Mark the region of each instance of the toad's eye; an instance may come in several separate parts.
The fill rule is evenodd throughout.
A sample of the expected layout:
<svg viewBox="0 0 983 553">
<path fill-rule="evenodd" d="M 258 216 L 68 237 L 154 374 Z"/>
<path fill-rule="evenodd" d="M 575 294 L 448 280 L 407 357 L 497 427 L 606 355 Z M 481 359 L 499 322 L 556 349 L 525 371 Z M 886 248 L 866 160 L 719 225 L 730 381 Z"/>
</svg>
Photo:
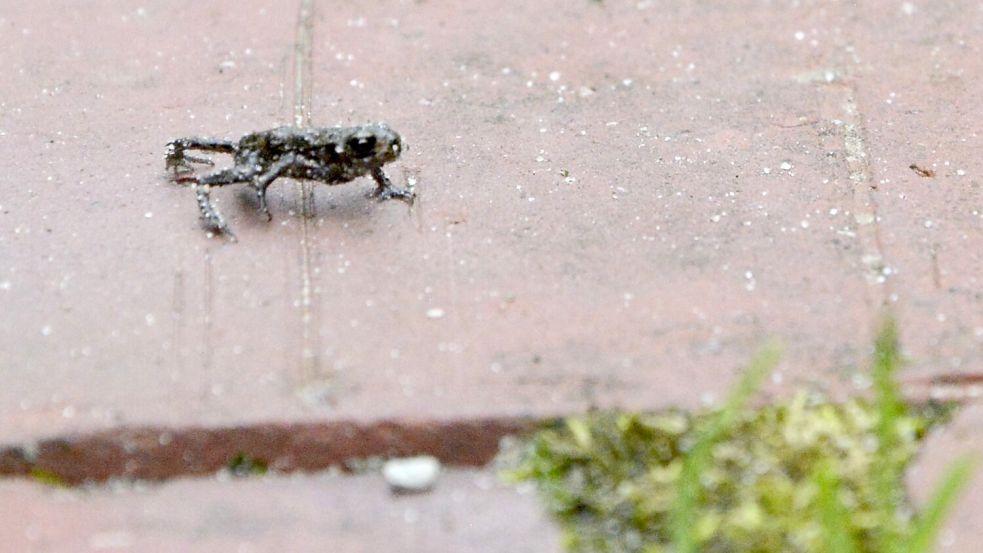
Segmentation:
<svg viewBox="0 0 983 553">
<path fill-rule="evenodd" d="M 376 139 L 373 135 L 366 137 L 358 137 L 350 139 L 347 145 L 353 156 L 357 158 L 364 158 L 372 156 L 375 152 L 376 143 Z"/>
</svg>

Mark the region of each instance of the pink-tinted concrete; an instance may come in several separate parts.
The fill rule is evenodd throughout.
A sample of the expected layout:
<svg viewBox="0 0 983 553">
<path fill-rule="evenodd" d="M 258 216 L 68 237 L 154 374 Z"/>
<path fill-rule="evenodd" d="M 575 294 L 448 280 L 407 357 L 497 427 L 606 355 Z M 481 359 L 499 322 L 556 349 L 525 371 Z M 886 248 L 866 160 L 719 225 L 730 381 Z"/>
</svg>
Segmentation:
<svg viewBox="0 0 983 553">
<path fill-rule="evenodd" d="M 462 6 L 413 2 L 319 6 L 313 26 L 312 121 L 318 125 L 386 118 L 411 147 L 392 175 L 399 181 L 415 174 L 420 198 L 417 208 L 365 201 L 366 185 L 316 189 L 312 219 L 302 219 L 297 185 L 284 181 L 273 188 L 274 224 L 266 224 L 233 189 L 218 193 L 222 208 L 241 236 L 239 244 L 208 238 L 198 225 L 191 192 L 166 182 L 161 159 L 163 143 L 189 133 L 230 135 L 292 121 L 295 10 L 264 11 L 264 2 L 247 3 L 232 10 L 174 3 L 137 10 L 126 2 L 99 2 L 63 10 L 44 3 L 7 10 L 5 56 L 16 61 L 3 123 L 4 209 L 0 232 L 5 260 L 0 361 L 9 375 L 0 397 L 4 443 L 130 425 L 232 425 L 277 420 L 554 413 L 620 403 L 651 407 L 694 400 L 724 384 L 767 334 L 784 334 L 790 343 L 789 364 L 800 374 L 821 374 L 859 359 L 866 339 L 868 288 L 855 267 L 855 254 L 833 231 L 808 222 L 852 192 L 846 178 L 821 186 L 829 171 L 812 125 L 794 126 L 816 103 L 815 87 L 795 79 L 813 67 L 812 48 L 794 43 L 790 25 L 806 12 L 749 6 L 744 18 L 727 9 L 664 11 L 620 5 L 513 3 Z"/>
<path fill-rule="evenodd" d="M 983 405 L 973 404 L 961 410 L 951 424 L 930 436 L 922 453 L 909 472 L 908 482 L 912 497 L 919 507 L 924 506 L 942 481 L 948 470 L 956 460 L 968 457 L 976 463 L 969 485 L 962 491 L 953 513 L 940 533 L 938 541 L 938 553 L 971 553 L 979 551 L 979 539 L 983 532 L 983 519 L 980 514 L 983 510 L 983 475 L 981 471 L 983 459 Z"/>
<path fill-rule="evenodd" d="M 887 286 L 889 301 L 896 306 L 906 345 L 916 364 L 911 374 L 983 373 L 983 155 L 983 102 L 983 7 L 973 2 L 873 2 L 858 8 L 850 25 L 857 59 L 857 103 L 864 119 L 871 183 L 877 185 L 878 226 L 883 262 L 893 271 Z M 913 164 L 933 170 L 936 176 L 926 178 L 909 168 Z"/>
<path fill-rule="evenodd" d="M 545 519 L 534 495 L 503 488 L 489 472 L 453 471 L 442 474 L 433 493 L 393 497 L 378 474 L 344 477 L 321 475 L 229 481 L 182 479 L 160 487 L 146 485 L 136 489 L 55 490 L 24 482 L 0 482 L 0 533 L 3 551 L 30 553 L 77 553 L 91 551 L 175 552 L 298 553 L 332 551 L 360 553 L 406 552 L 432 553 L 485 552 L 548 553 L 560 551 L 557 529 Z"/>
<path fill-rule="evenodd" d="M 826 386 L 848 383 L 867 356 L 872 330 L 884 303 L 898 311 L 918 378 L 944 372 L 978 373 L 983 340 L 978 277 L 981 273 L 979 119 L 981 10 L 971 1 L 935 4 L 807 2 L 780 5 L 747 1 L 686 4 L 648 2 L 314 2 L 309 58 L 297 55 L 299 3 L 239 2 L 227 5 L 165 1 L 142 7 L 120 0 L 68 4 L 45 0 L 6 6 L 0 17 L 0 59 L 8 60 L 0 103 L 0 357 L 0 443 L 7 454 L 32 459 L 35 441 L 47 448 L 117 433 L 223 431 L 320 425 L 319 436 L 340 424 L 502 422 L 608 406 L 656 408 L 717 397 L 768 335 L 782 338 L 788 349 L 775 383 Z M 310 120 L 318 126 L 384 119 L 402 133 L 410 149 L 390 173 L 397 182 L 416 182 L 417 207 L 366 201 L 370 182 L 318 189 L 305 205 L 299 184 L 283 180 L 270 189 L 274 223 L 265 223 L 240 187 L 215 192 L 220 207 L 240 236 L 239 244 L 205 236 L 190 191 L 166 180 L 163 143 L 186 134 L 229 136 L 294 121 L 297 90 L 310 97 Z M 936 178 L 922 178 L 907 168 L 912 162 L 935 168 Z"/>
</svg>

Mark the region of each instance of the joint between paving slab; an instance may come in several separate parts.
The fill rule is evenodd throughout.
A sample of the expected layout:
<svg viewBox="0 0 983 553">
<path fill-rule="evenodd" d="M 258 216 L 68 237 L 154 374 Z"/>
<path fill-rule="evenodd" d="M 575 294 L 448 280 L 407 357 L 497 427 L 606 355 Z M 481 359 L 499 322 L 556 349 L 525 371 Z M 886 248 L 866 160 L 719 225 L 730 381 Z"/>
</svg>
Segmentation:
<svg viewBox="0 0 983 553">
<path fill-rule="evenodd" d="M 440 421 L 400 421 L 384 420 L 367 424 L 345 421 L 323 423 L 265 424 L 243 427 L 173 429 L 156 427 L 124 428 L 84 435 L 44 439 L 33 444 L 0 446 L 0 476 L 38 477 L 71 485 L 115 479 L 159 481 L 177 477 L 213 474 L 227 467 L 237 458 L 249 458 L 260 462 L 275 472 L 317 471 L 335 467 L 345 468 L 359 459 L 432 455 L 447 465 L 477 467 L 488 463 L 497 455 L 503 437 L 528 432 L 543 423 L 534 419 L 517 417 Z"/>
<path fill-rule="evenodd" d="M 180 477 L 210 475 L 227 468 L 236 458 L 256 460 L 276 473 L 311 472 L 336 467 L 346 469 L 364 459 L 432 455 L 449 466 L 478 467 L 486 465 L 496 457 L 504 438 L 524 435 L 556 422 L 556 417 L 509 417 L 443 420 L 382 420 L 370 423 L 347 421 L 296 423 L 266 423 L 249 426 L 168 428 L 164 427 L 119 428 L 74 436 L 55 436 L 27 444 L 0 445 L 0 477 L 27 477 L 73 485 L 104 482 L 112 479 L 159 481 Z M 974 402 L 983 396 L 983 375 L 961 374 L 903 381 L 902 388 L 905 400 L 915 404 L 935 401 Z"/>
</svg>

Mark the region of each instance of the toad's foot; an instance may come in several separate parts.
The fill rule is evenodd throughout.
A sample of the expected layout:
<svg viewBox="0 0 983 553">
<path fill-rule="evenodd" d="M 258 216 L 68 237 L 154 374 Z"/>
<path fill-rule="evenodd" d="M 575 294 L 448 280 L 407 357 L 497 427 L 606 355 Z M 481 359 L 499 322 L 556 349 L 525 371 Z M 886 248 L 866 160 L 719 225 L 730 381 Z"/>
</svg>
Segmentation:
<svg viewBox="0 0 983 553">
<path fill-rule="evenodd" d="M 231 230 L 226 223 L 218 210 L 211 204 L 209 192 L 210 186 L 196 183 L 194 186 L 196 198 L 201 215 L 208 225 L 217 231 L 226 234 L 233 242 L 237 242 L 237 237 Z"/>
<path fill-rule="evenodd" d="M 273 218 L 268 206 L 266 194 L 266 189 L 264 188 L 257 187 L 256 192 L 258 204 L 258 211 L 266 216 L 267 222 L 271 222 Z"/>
<path fill-rule="evenodd" d="M 375 189 L 369 196 L 378 200 L 383 201 L 391 199 L 397 199 L 413 205 L 415 198 L 415 194 L 411 191 L 406 189 L 391 187 L 391 188 Z"/>
<path fill-rule="evenodd" d="M 165 163 L 167 169 L 173 168 L 176 174 L 194 171 L 189 163 L 198 163 L 210 165 L 214 165 L 213 161 L 207 158 L 188 155 L 184 152 L 190 149 L 204 151 L 234 154 L 237 149 L 236 144 L 230 141 L 193 137 L 178 139 L 167 143 Z"/>
<path fill-rule="evenodd" d="M 174 173 L 179 176 L 185 174 L 194 172 L 194 169 L 190 163 L 198 163 L 213 166 L 214 162 L 210 159 L 202 157 L 192 156 L 180 153 L 169 151 L 166 158 L 165 165 L 166 169 L 173 169 Z"/>
<path fill-rule="evenodd" d="M 392 199 L 398 199 L 403 201 L 412 206 L 415 199 L 415 193 L 408 189 L 395 187 L 382 170 L 381 168 L 374 168 L 371 173 L 373 178 L 377 183 L 377 188 L 368 196 L 382 201 Z"/>
</svg>

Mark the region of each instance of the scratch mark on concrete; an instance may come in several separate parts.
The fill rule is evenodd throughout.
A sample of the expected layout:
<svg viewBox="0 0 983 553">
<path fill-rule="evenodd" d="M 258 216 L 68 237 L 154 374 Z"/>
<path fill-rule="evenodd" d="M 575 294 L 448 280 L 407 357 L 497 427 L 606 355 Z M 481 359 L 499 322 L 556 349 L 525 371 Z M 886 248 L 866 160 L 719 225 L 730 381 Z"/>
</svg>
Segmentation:
<svg viewBox="0 0 983 553">
<path fill-rule="evenodd" d="M 297 181 L 297 188 L 301 201 L 301 280 L 302 346 L 301 359 L 302 381 L 307 382 L 318 376 L 318 362 L 316 338 L 317 334 L 313 329 L 314 323 L 312 289 L 312 261 L 313 251 L 311 221 L 314 217 L 315 207 L 312 183 L 305 181 Z M 311 67 L 312 63 L 312 45 L 314 4 L 313 0 L 302 0 L 299 12 L 294 50 L 294 125 L 298 127 L 310 126 L 310 108 L 312 93 Z"/>
<path fill-rule="evenodd" d="M 942 284 L 941 271 L 939 266 L 938 255 L 938 244 L 933 242 L 930 246 L 930 256 L 932 272 L 933 283 L 936 289 L 942 289 Z"/>
<path fill-rule="evenodd" d="M 206 250 L 204 258 L 204 322 L 204 348 L 201 375 L 201 396 L 206 399 L 209 395 L 209 388 L 211 381 L 212 366 L 214 361 L 213 349 L 214 315 L 214 291 L 213 258 L 211 252 Z"/>
<path fill-rule="evenodd" d="M 874 264 L 866 263 L 868 283 L 881 285 L 883 291 L 880 295 L 880 303 L 884 306 L 889 296 L 891 287 L 887 277 L 891 274 L 891 268 L 886 262 L 880 232 L 878 204 L 875 197 L 877 186 L 871 173 L 869 156 L 863 119 L 857 104 L 854 87 L 848 85 L 843 88 L 842 110 L 844 114 L 843 121 L 843 139 L 846 163 L 852 188 L 854 201 L 854 219 L 858 226 L 857 234 L 862 248 L 863 259 L 876 259 L 880 261 Z"/>
<path fill-rule="evenodd" d="M 173 353 L 172 357 L 176 362 L 176 369 L 183 373 L 185 368 L 185 360 L 186 356 L 185 349 L 184 329 L 185 323 L 185 306 L 186 302 L 185 291 L 184 273 L 182 269 L 178 269 L 174 274 L 173 279 L 172 294 L 171 317 L 171 349 Z"/>
</svg>

